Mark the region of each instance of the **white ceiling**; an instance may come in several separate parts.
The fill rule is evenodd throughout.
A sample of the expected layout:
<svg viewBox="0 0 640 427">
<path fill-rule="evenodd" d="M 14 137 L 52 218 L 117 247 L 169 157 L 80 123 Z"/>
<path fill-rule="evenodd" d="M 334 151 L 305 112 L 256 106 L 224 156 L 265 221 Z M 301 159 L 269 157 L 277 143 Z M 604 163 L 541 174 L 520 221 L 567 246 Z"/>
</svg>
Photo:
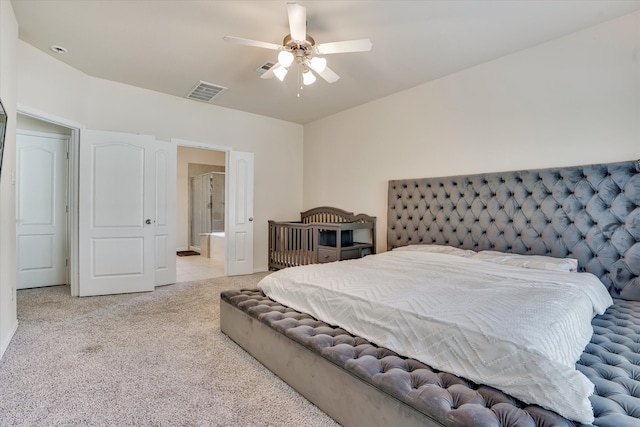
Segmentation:
<svg viewBox="0 0 640 427">
<path fill-rule="evenodd" d="M 320 79 L 313 85 L 304 88 L 299 99 L 297 79 L 291 72 L 285 81 L 260 79 L 255 69 L 267 61 L 275 61 L 278 52 L 224 42 L 221 37 L 228 35 L 280 44 L 288 32 L 286 1 L 209 1 L 169 0 L 105 1 L 11 0 L 19 25 L 20 39 L 89 75 L 183 97 L 200 80 L 229 88 L 212 100 L 212 104 L 299 123 L 306 123 L 429 81 L 574 32 L 640 9 L 640 0 L 508 0 L 352 1 L 298 1 L 307 11 L 308 32 L 318 43 L 367 38 L 374 44 L 371 52 L 327 55 L 328 65 L 342 78 L 332 85 Z M 54 54 L 50 45 L 61 45 L 69 50 L 65 55 Z"/>
</svg>

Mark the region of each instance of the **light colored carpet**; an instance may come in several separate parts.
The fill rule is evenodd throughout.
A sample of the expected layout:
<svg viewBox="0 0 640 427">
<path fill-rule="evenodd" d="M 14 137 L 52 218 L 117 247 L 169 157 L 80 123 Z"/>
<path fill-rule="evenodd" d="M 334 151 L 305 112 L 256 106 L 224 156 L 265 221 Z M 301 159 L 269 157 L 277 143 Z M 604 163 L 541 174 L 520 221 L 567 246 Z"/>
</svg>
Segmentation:
<svg viewBox="0 0 640 427">
<path fill-rule="evenodd" d="M 0 364 L 0 426 L 50 426 L 139 426 L 338 426 L 335 422 L 265 368 L 219 330 L 219 292 L 226 289 L 254 286 L 264 274 L 181 283 L 158 288 L 150 293 L 80 298 L 71 298 L 68 286 L 62 286 L 18 291 L 19 328 Z"/>
</svg>

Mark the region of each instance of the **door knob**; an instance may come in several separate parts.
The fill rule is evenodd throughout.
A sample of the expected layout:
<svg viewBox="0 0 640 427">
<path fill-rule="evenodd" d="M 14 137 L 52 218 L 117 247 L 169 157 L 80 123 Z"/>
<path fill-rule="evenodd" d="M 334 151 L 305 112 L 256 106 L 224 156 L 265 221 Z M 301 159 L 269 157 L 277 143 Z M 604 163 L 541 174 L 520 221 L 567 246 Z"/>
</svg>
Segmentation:
<svg viewBox="0 0 640 427">
<path fill-rule="evenodd" d="M 150 219 L 146 219 L 145 223 L 147 224 L 151 224 L 152 222 L 152 220 Z"/>
<path fill-rule="evenodd" d="M 248 220 L 251 222 L 252 220 L 253 222 L 253 217 L 250 217 Z"/>
</svg>

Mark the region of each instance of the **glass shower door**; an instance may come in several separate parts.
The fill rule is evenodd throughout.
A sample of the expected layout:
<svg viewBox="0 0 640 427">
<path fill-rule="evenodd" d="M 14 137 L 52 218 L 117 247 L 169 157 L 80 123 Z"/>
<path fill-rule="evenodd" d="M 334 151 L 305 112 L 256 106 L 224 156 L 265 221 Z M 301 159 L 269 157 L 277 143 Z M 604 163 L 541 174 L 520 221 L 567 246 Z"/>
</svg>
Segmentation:
<svg viewBox="0 0 640 427">
<path fill-rule="evenodd" d="M 191 178 L 190 201 L 191 199 L 190 214 L 191 227 L 190 238 L 190 245 L 195 248 L 200 248 L 200 234 L 204 233 L 208 234 L 214 232 L 224 232 L 225 224 L 225 176 L 224 172 L 213 172 Z"/>
<path fill-rule="evenodd" d="M 211 206 L 210 204 L 211 224 L 211 232 L 224 232 L 225 196 L 225 173 L 213 173 L 210 177 L 210 192 L 211 196 L 210 198 Z"/>
<path fill-rule="evenodd" d="M 190 210 L 190 223 L 191 227 L 190 240 L 190 246 L 196 249 L 200 249 L 200 233 L 202 233 L 202 207 L 203 203 L 202 196 L 202 181 L 201 177 L 195 177 L 191 179 L 190 199 L 191 203 Z"/>
</svg>

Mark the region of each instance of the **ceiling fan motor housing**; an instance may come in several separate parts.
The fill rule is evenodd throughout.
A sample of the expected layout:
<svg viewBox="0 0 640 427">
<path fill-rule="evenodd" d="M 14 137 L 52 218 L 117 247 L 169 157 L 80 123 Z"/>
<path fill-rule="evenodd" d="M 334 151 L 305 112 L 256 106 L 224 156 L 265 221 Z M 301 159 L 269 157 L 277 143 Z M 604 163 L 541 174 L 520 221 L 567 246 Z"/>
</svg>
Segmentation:
<svg viewBox="0 0 640 427">
<path fill-rule="evenodd" d="M 312 55 L 315 44 L 315 40 L 307 34 L 306 36 L 306 40 L 302 41 L 293 40 L 290 33 L 283 40 L 283 45 L 284 49 L 291 52 L 294 56 L 296 63 L 302 64 Z"/>
<path fill-rule="evenodd" d="M 315 45 L 315 41 L 310 35 L 306 34 L 306 40 L 303 41 L 293 40 L 290 33 L 284 37 L 283 42 L 283 46 L 293 48 L 297 47 L 301 48 L 306 47 L 311 48 Z"/>
</svg>

